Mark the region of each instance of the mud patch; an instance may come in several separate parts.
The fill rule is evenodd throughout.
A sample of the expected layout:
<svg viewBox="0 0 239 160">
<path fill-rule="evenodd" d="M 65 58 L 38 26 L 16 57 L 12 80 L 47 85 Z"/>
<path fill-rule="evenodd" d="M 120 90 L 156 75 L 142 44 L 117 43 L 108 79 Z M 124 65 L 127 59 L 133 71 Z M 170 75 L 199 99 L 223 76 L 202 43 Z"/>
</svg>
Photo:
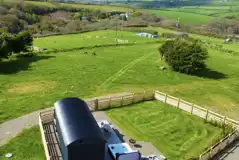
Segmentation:
<svg viewBox="0 0 239 160">
<path fill-rule="evenodd" d="M 37 81 L 35 82 L 31 82 L 21 83 L 15 84 L 9 87 L 8 92 L 22 94 L 31 93 L 47 91 L 54 89 L 57 85 L 56 82 L 52 81 Z"/>
</svg>

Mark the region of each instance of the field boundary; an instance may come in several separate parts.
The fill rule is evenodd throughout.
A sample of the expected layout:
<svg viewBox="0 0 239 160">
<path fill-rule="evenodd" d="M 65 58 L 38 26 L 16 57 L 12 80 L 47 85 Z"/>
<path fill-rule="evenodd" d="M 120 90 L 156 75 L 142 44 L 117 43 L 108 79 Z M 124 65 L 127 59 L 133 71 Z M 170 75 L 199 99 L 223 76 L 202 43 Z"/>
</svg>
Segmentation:
<svg viewBox="0 0 239 160">
<path fill-rule="evenodd" d="M 198 156 L 199 160 L 208 160 L 212 158 L 228 146 L 233 142 L 239 138 L 239 122 L 227 117 L 209 110 L 197 105 L 167 94 L 154 89 L 153 91 L 145 91 L 142 93 L 131 93 L 126 95 L 112 96 L 105 97 L 99 98 L 94 98 L 86 100 L 86 104 L 87 103 L 91 111 L 106 110 L 112 108 L 121 107 L 132 104 L 137 103 L 144 101 L 154 100 L 158 100 L 182 110 L 206 120 L 207 121 L 216 121 L 223 125 L 233 125 L 234 131 L 230 133 L 215 144 L 210 147 Z M 44 124 L 51 123 L 53 120 L 53 109 L 51 109 L 40 113 L 39 118 L 39 125 L 43 136 L 46 136 L 44 132 L 42 132 Z M 50 159 L 50 157 L 56 157 L 56 151 L 52 152 L 52 145 L 49 146 L 48 143 L 43 142 L 46 153 L 47 159 Z M 46 137 L 42 137 L 43 141 L 46 141 Z"/>
<path fill-rule="evenodd" d="M 43 51 L 35 51 L 38 53 L 44 53 L 48 54 L 53 53 L 65 52 L 76 51 L 86 49 L 100 48 L 103 47 L 111 47 L 126 46 L 140 45 L 143 44 L 157 44 L 163 42 L 159 40 L 150 42 L 138 43 L 129 43 L 117 44 L 119 43 L 115 44 L 104 44 L 100 45 L 102 44 L 97 45 L 97 44 L 92 46 L 82 47 L 73 48 L 65 49 L 51 49 Z"/>
</svg>

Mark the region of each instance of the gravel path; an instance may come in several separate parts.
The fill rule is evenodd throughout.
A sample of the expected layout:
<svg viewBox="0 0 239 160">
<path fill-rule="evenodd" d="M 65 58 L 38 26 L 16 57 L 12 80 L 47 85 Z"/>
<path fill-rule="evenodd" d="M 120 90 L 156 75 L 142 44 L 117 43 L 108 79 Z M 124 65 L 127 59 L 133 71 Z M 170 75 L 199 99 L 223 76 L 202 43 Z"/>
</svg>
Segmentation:
<svg viewBox="0 0 239 160">
<path fill-rule="evenodd" d="M 41 111 L 45 111 L 53 108 L 47 108 L 47 109 L 36 111 L 18 118 L 5 122 L 1 124 L 0 125 L 0 146 L 4 144 L 9 140 L 14 137 L 24 129 L 24 128 L 33 126 L 38 124 L 39 122 L 39 114 Z M 125 91 L 125 93 L 109 95 L 109 96 L 113 97 L 124 96 L 130 95 L 132 93 L 126 93 Z M 95 97 L 99 99 L 109 97 L 107 96 L 101 97 Z"/>
</svg>

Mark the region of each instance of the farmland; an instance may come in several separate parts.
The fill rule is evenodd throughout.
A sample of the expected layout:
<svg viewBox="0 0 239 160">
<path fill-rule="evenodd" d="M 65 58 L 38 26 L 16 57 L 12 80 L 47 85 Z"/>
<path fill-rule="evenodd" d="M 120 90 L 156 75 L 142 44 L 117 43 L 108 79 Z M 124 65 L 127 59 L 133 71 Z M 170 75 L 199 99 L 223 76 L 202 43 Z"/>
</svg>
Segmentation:
<svg viewBox="0 0 239 160">
<path fill-rule="evenodd" d="M 189 158 L 196 157 L 206 148 L 223 136 L 222 133 L 222 129 L 213 126 L 196 117 L 190 115 L 182 111 L 169 106 L 157 101 L 149 101 L 121 108 L 107 110 L 106 112 L 111 119 L 128 135 L 139 141 L 149 141 L 159 149 L 168 159 L 172 160 L 176 159 L 180 160 L 184 160 Z"/>
<path fill-rule="evenodd" d="M 57 40 L 55 36 L 36 39 L 34 43 L 35 46 L 54 48 L 65 48 L 83 46 L 94 46 L 83 49 L 63 52 L 41 53 L 36 55 L 31 58 L 11 58 L 0 63 L 1 92 L 5 94 L 0 94 L 0 104 L 2 106 L 0 117 L 0 122 L 15 118 L 27 113 L 40 109 L 52 106 L 55 101 L 68 96 L 77 96 L 83 98 L 113 93 L 158 89 L 170 94 L 204 106 L 215 111 L 226 115 L 232 118 L 238 119 L 239 108 L 237 107 L 238 103 L 238 85 L 237 81 L 239 64 L 238 63 L 239 57 L 215 50 L 209 48 L 209 58 L 207 61 L 208 69 L 195 76 L 177 73 L 169 69 L 161 71 L 159 66 L 167 66 L 164 61 L 160 61 L 157 49 L 161 43 L 151 39 L 143 37 L 137 37 L 134 33 L 125 32 L 128 41 L 137 39 L 138 43 L 130 45 L 109 46 L 95 47 L 99 40 L 86 41 L 82 36 L 78 34 L 61 36 Z M 228 48 L 237 50 L 237 44 L 225 44 Z M 213 43 L 220 43 L 221 39 L 212 38 L 207 39 Z M 98 35 L 101 37 L 103 43 L 103 33 L 107 36 L 107 31 L 100 31 Z M 171 31 L 158 28 L 159 33 Z M 95 36 L 97 32 L 86 33 Z M 107 80 L 114 75 L 112 82 Z M 113 40 L 106 43 L 116 43 Z M 202 39 L 206 36 L 197 36 Z M 117 73 L 123 70 L 122 74 Z M 96 56 L 91 54 L 95 52 Z M 103 84 L 106 80 L 107 84 Z M 47 44 L 52 44 L 52 47 Z"/>
<path fill-rule="evenodd" d="M 178 20 L 176 19 L 180 18 L 180 21 L 185 24 L 204 24 L 208 22 L 209 22 L 209 21 L 212 17 L 205 15 L 198 14 L 194 13 L 189 13 L 176 11 L 160 10 L 144 10 L 149 12 L 155 14 L 159 16 L 168 18 L 169 19 Z"/>
<path fill-rule="evenodd" d="M 166 18 L 175 20 L 179 18 L 184 24 L 205 24 L 211 20 L 211 19 L 221 17 L 230 19 L 234 19 L 239 17 L 238 13 L 239 11 L 239 7 L 237 6 L 182 6 L 184 7 L 176 8 L 167 8 L 155 10 L 148 10 L 150 9 L 144 10 L 162 17 L 166 17 Z"/>
<path fill-rule="evenodd" d="M 106 30 L 104 31 L 99 31 L 89 32 L 81 34 L 73 34 L 67 35 L 55 36 L 40 38 L 36 38 L 34 42 L 34 45 L 42 48 L 47 48 L 48 50 L 61 49 L 70 49 L 84 47 L 94 47 L 98 45 L 112 45 L 117 44 L 116 39 L 115 41 L 116 36 L 118 40 L 126 40 L 127 42 L 132 44 L 137 43 L 145 43 L 157 41 L 154 39 L 150 39 L 143 37 L 139 37 L 134 34 L 136 33 L 130 32 L 124 32 L 118 31 L 118 32 L 111 30 Z"/>
<path fill-rule="evenodd" d="M 126 7 L 116 6 L 99 5 L 89 5 L 75 4 L 59 3 L 42 2 L 34 1 L 23 1 L 27 4 L 32 4 L 43 7 L 57 8 L 66 7 L 64 8 L 70 7 L 78 9 L 89 9 L 105 11 L 110 12 L 113 10 L 121 11 L 124 12 L 131 11 L 131 9 Z"/>
</svg>

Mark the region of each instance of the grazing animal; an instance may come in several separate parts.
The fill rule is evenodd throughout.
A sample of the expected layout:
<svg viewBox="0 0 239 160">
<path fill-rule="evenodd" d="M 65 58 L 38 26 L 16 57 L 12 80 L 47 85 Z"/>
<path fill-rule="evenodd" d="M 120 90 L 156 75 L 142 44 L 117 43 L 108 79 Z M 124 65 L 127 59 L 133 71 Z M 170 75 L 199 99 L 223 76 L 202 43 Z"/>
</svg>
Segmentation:
<svg viewBox="0 0 239 160">
<path fill-rule="evenodd" d="M 94 52 L 91 54 L 95 56 L 97 54 Z"/>
<path fill-rule="evenodd" d="M 88 54 L 88 52 L 84 52 L 84 54 Z"/>
</svg>

